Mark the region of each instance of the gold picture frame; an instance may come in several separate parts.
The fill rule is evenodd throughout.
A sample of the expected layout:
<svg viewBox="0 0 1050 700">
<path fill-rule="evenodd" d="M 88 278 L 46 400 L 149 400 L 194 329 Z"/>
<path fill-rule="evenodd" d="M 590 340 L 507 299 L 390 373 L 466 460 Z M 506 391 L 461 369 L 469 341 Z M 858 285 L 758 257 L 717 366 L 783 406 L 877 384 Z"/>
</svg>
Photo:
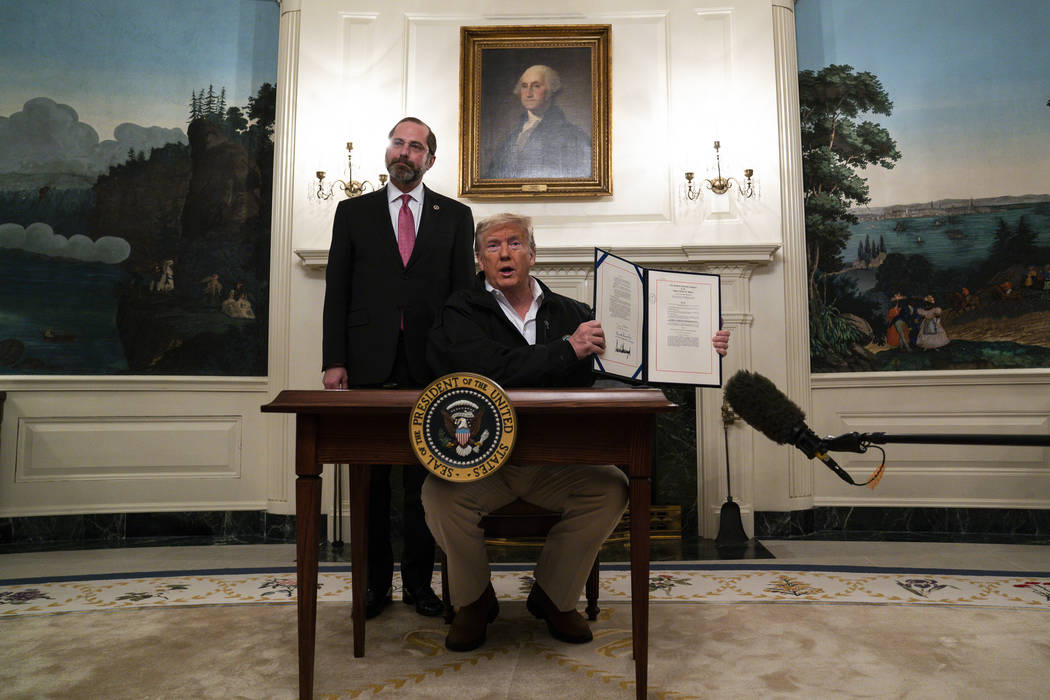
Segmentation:
<svg viewBox="0 0 1050 700">
<path fill-rule="evenodd" d="M 599 197 L 612 195 L 611 167 L 610 68 L 611 25 L 462 26 L 461 30 L 460 161 L 459 196 L 479 198 Z"/>
</svg>

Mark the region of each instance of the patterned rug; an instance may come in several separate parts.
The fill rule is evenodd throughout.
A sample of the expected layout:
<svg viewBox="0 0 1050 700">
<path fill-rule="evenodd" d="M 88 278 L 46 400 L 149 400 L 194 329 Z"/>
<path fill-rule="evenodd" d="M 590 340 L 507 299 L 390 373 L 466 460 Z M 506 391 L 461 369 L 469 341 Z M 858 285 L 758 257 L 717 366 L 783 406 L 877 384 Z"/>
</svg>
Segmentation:
<svg viewBox="0 0 1050 700">
<path fill-rule="evenodd" d="M 799 602 L 881 604 L 959 605 L 991 607 L 1014 607 L 1050 611 L 1050 573 L 948 570 L 890 569 L 866 567 L 791 567 L 771 565 L 677 565 L 666 567 L 653 565 L 649 578 L 650 601 L 684 603 Z M 244 603 L 289 603 L 295 601 L 296 581 L 294 568 L 148 572 L 102 576 L 74 576 L 0 581 L 0 616 L 74 612 L 108 609 Z M 515 565 L 496 565 L 493 572 L 493 584 L 500 600 L 524 600 L 532 584 L 531 571 Z M 318 602 L 350 602 L 352 576 L 348 566 L 322 566 L 319 573 Z M 626 565 L 605 565 L 601 570 L 600 601 L 623 602 L 630 601 L 630 573 Z M 397 591 L 401 581 L 395 572 L 394 586 Z M 436 590 L 440 585 L 439 572 L 434 581 Z"/>
<path fill-rule="evenodd" d="M 1050 647 L 1045 641 L 1050 605 L 1050 575 L 1009 572 L 766 566 L 749 564 L 654 566 L 650 578 L 649 698 L 667 700 L 722 698 L 1038 698 L 1050 696 Z M 124 699 L 292 699 L 298 696 L 294 570 L 280 567 L 267 570 L 214 570 L 0 581 L 0 657 L 13 662 L 0 665 L 0 700 L 31 698 Z M 628 568 L 612 564 L 602 567 L 600 615 L 591 625 L 595 641 L 581 646 L 557 642 L 522 603 L 532 580 L 524 567 L 499 566 L 493 574 L 501 609 L 482 648 L 466 653 L 449 652 L 442 643 L 448 628 L 440 618 L 425 618 L 397 602 L 366 626 L 366 657 L 354 658 L 349 606 L 351 578 L 346 566 L 321 566 L 314 696 L 328 700 L 363 698 L 497 700 L 635 698 Z"/>
</svg>

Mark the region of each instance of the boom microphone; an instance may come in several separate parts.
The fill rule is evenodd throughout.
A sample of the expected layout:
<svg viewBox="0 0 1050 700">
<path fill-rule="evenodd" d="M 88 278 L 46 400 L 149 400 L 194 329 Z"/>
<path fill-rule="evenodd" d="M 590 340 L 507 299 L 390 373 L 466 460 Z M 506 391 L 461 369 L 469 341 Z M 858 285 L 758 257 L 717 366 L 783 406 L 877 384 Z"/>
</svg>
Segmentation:
<svg viewBox="0 0 1050 700">
<path fill-rule="evenodd" d="M 790 444 L 799 449 L 810 459 L 819 459 L 842 479 L 853 486 L 857 483 L 828 455 L 825 443 L 805 424 L 805 413 L 768 379 L 757 373 L 740 370 L 727 381 L 725 387 L 725 397 L 734 412 L 750 425 L 778 444 Z"/>
</svg>

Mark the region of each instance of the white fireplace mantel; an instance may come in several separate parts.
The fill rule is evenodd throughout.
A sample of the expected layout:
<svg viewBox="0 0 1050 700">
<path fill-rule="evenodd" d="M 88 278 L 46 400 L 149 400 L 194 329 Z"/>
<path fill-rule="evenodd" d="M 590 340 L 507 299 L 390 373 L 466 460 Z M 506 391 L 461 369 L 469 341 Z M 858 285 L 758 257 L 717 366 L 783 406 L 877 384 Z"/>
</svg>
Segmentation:
<svg viewBox="0 0 1050 700">
<path fill-rule="evenodd" d="M 669 265 L 682 266 L 705 265 L 730 265 L 759 266 L 771 263 L 776 252 L 780 247 L 780 243 L 763 242 L 759 243 L 718 245 L 638 246 L 609 247 L 608 251 L 642 265 Z M 541 272 L 544 267 L 556 265 L 576 265 L 593 263 L 593 248 L 581 246 L 550 246 L 537 248 L 537 266 Z M 320 270 L 327 266 L 328 249 L 303 249 L 294 251 L 306 268 Z"/>
</svg>

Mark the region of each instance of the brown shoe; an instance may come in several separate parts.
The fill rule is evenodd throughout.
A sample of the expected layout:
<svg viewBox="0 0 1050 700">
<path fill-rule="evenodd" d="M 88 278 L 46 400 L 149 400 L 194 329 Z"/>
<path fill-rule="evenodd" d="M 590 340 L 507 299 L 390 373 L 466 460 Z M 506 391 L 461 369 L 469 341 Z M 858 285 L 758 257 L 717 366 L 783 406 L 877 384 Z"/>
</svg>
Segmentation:
<svg viewBox="0 0 1050 700">
<path fill-rule="evenodd" d="M 469 605 L 461 607 L 456 613 L 445 641 L 446 648 L 452 651 L 469 651 L 477 648 L 483 644 L 486 638 L 486 626 L 498 616 L 498 602 L 490 582 L 486 589 L 478 599 Z"/>
<path fill-rule="evenodd" d="M 592 642 L 593 636 L 588 624 L 584 619 L 575 609 L 568 611 L 559 611 L 538 583 L 534 583 L 531 591 L 526 602 L 527 609 L 536 617 L 546 621 L 549 633 L 555 638 L 565 642 L 577 644 Z"/>
</svg>

